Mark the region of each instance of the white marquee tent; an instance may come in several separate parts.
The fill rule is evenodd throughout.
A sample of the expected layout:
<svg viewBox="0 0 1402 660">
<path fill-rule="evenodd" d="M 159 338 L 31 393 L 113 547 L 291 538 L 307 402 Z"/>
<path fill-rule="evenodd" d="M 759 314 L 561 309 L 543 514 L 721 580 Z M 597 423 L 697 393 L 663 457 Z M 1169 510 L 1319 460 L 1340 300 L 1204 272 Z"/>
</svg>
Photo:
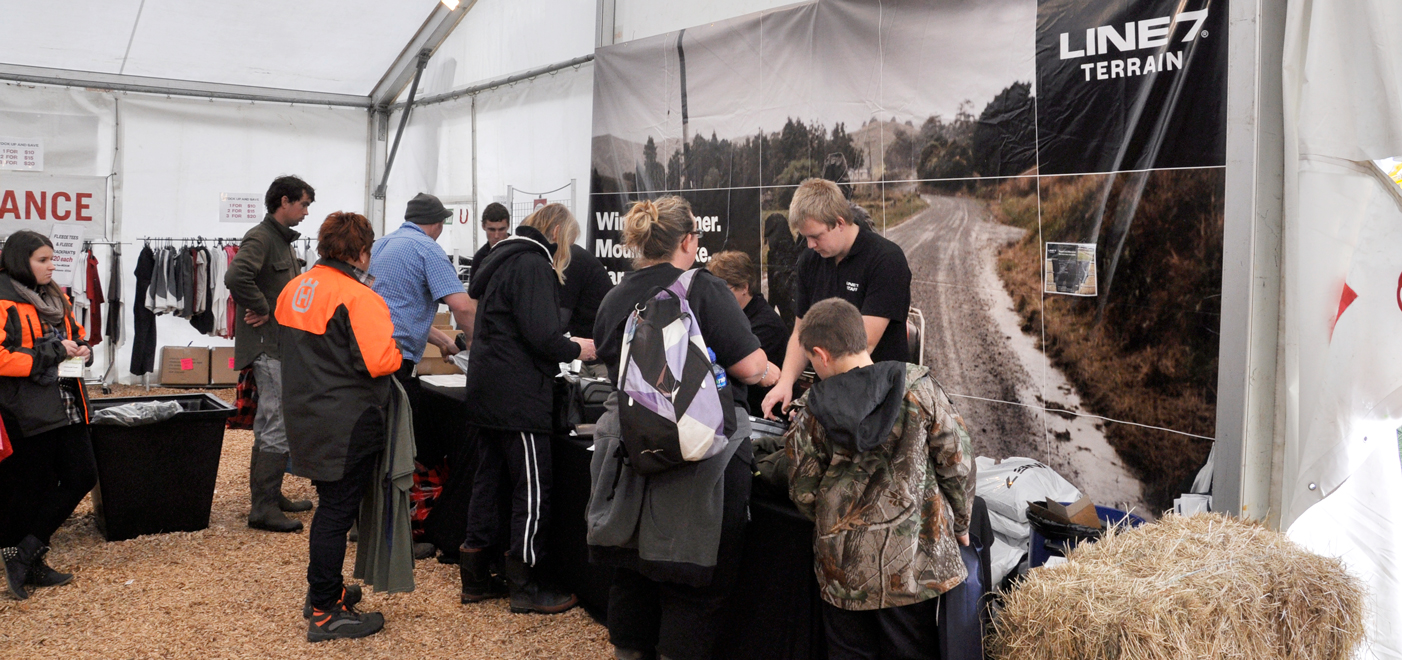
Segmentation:
<svg viewBox="0 0 1402 660">
<path fill-rule="evenodd" d="M 408 197 L 427 190 L 468 211 L 506 197 L 510 189 L 543 193 L 576 182 L 576 214 L 586 212 L 592 109 L 593 49 L 787 4 L 783 1 L 465 0 L 454 10 L 434 0 L 190 3 L 171 0 L 82 0 L 64 3 L 0 0 L 0 136 L 42 136 L 48 174 L 107 177 L 109 204 L 103 239 L 121 244 L 127 273 L 143 237 L 238 237 L 249 225 L 218 222 L 220 193 L 259 193 L 277 174 L 298 173 L 318 189 L 314 214 L 340 209 L 369 214 L 379 231 L 392 228 Z M 1402 262 L 1399 195 L 1368 167 L 1377 159 L 1402 154 L 1402 15 L 1395 2 L 1232 1 L 1227 152 L 1226 242 L 1215 481 L 1218 508 L 1288 527 L 1313 547 L 1343 555 L 1374 589 L 1373 655 L 1402 659 L 1402 503 L 1395 442 L 1374 442 L 1402 418 L 1402 351 L 1396 348 L 1402 297 L 1351 327 L 1335 310 L 1338 281 L 1346 281 L 1363 295 L 1385 295 Z M 159 318 L 161 344 L 228 345 L 197 333 L 181 319 Z M 376 196 L 422 53 L 428 55 L 382 200 Z M 449 250 L 470 251 L 478 241 L 472 220 L 441 239 Z M 128 346 L 121 347 L 108 378 L 130 383 Z M 101 374 L 110 362 L 104 350 L 94 368 Z"/>
</svg>

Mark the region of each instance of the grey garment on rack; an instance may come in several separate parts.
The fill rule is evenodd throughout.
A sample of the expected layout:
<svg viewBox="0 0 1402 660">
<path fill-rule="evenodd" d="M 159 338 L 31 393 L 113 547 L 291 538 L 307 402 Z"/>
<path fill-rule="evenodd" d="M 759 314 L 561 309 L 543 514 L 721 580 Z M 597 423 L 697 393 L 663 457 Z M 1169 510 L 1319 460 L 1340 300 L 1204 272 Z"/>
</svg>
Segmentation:
<svg viewBox="0 0 1402 660">
<path fill-rule="evenodd" d="M 105 331 L 111 347 L 119 346 L 122 338 L 121 333 L 122 328 L 123 304 L 121 300 L 121 245 L 113 243 L 111 252 L 109 282 L 106 300 L 108 306 Z M 109 373 L 115 361 L 109 359 Z"/>
</svg>

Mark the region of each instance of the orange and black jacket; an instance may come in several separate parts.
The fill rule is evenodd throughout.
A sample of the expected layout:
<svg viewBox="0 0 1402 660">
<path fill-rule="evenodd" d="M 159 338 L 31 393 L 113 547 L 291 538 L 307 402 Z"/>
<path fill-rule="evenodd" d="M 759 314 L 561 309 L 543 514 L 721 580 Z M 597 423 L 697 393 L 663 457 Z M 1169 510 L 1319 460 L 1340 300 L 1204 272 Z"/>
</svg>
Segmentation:
<svg viewBox="0 0 1402 660">
<path fill-rule="evenodd" d="M 393 323 L 386 302 L 356 277 L 353 267 L 341 261 L 322 259 L 311 270 L 290 282 L 279 295 L 275 312 L 280 328 L 283 406 L 293 474 L 319 481 L 339 481 L 356 462 L 383 448 L 386 428 L 385 411 L 392 385 L 389 378 L 400 368 L 402 356 L 393 338 Z"/>
<path fill-rule="evenodd" d="M 0 273 L 0 413 L 11 430 L 18 429 L 26 438 L 71 424 L 57 382 L 41 386 L 35 376 L 55 367 L 67 357 L 67 352 L 59 341 L 42 341 L 52 327 L 42 319 L 33 305 L 21 298 L 16 290 L 17 285 L 6 273 Z M 62 327 L 53 328 L 61 340 L 71 340 L 86 346 L 85 331 L 69 314 L 64 317 Z M 83 387 L 78 386 L 78 402 L 82 409 L 85 422 L 88 417 L 88 404 Z"/>
</svg>

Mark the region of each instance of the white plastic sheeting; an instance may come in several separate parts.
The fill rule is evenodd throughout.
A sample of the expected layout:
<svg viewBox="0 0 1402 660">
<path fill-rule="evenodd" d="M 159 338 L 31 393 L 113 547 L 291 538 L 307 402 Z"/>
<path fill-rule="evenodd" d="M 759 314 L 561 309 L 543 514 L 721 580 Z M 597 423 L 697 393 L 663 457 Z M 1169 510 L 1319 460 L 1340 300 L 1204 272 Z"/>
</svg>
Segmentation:
<svg viewBox="0 0 1402 660">
<path fill-rule="evenodd" d="M 537 78 L 527 83 L 490 90 L 476 96 L 478 210 L 506 195 L 508 185 L 535 191 L 554 189 L 576 178 L 579 192 L 576 214 L 584 214 L 586 207 L 591 146 L 586 138 L 592 127 L 592 67 L 588 65 Z M 386 231 L 391 231 L 401 223 L 406 203 L 417 192 L 428 192 L 446 199 L 469 197 L 472 193 L 472 98 L 414 108 L 391 175 L 386 202 Z M 465 257 L 486 238 L 479 235 L 474 245 L 473 232 L 480 232 L 480 224 L 475 220 L 468 225 L 459 225 L 439 240 L 450 253 L 456 247 Z"/>
<path fill-rule="evenodd" d="M 0 0 L 0 15 L 6 28 L 0 43 L 0 62 L 28 66 L 311 91 L 367 95 L 434 9 L 437 0 L 315 0 L 301 3 L 278 0 L 240 0 L 236 2 L 191 2 L 183 0 L 81 0 L 62 2 Z"/>
<path fill-rule="evenodd" d="M 1402 193 L 1370 161 L 1402 154 L 1402 4 L 1381 0 L 1340 3 L 1303 0 L 1289 4 L 1284 61 L 1286 194 L 1283 397 L 1278 407 L 1284 411 L 1283 523 L 1293 538 L 1318 552 L 1340 556 L 1370 589 L 1370 640 L 1361 657 L 1402 658 L 1402 478 L 1394 431 L 1402 420 L 1402 218 Z"/>
<path fill-rule="evenodd" d="M 124 298 L 129 306 L 135 295 L 133 271 L 143 237 L 238 238 L 253 224 L 219 222 L 219 193 L 263 193 L 274 178 L 285 173 L 299 175 L 317 190 L 316 201 L 297 230 L 313 239 L 323 217 L 336 210 L 364 212 L 367 123 L 365 111 L 317 107 L 128 97 L 119 100 L 121 133 L 121 184 Z M 233 342 L 198 333 L 187 320 L 168 316 L 157 316 L 158 345 L 224 346 Z M 136 382 L 126 371 L 130 363 L 130 313 L 127 309 L 128 340 L 118 351 L 117 364 L 125 382 Z"/>
</svg>

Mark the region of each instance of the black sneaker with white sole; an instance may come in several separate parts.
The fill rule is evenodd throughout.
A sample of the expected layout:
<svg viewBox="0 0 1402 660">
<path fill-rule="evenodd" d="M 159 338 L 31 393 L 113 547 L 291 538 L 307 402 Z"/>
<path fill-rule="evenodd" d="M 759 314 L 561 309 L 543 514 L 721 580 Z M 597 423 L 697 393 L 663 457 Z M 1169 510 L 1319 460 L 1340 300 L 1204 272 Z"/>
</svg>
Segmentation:
<svg viewBox="0 0 1402 660">
<path fill-rule="evenodd" d="M 343 590 L 341 598 L 342 603 L 346 606 L 352 607 L 356 605 L 361 601 L 363 594 L 361 587 L 357 585 L 348 584 L 343 586 Z M 313 613 L 313 609 L 309 596 L 304 599 L 304 605 L 302 615 L 304 619 L 310 619 Z"/>
<path fill-rule="evenodd" d="M 308 620 L 307 640 L 312 643 L 337 639 L 363 638 L 379 632 L 384 628 L 384 618 L 379 612 L 361 613 L 339 602 L 328 609 L 313 608 L 312 615 Z"/>
</svg>

